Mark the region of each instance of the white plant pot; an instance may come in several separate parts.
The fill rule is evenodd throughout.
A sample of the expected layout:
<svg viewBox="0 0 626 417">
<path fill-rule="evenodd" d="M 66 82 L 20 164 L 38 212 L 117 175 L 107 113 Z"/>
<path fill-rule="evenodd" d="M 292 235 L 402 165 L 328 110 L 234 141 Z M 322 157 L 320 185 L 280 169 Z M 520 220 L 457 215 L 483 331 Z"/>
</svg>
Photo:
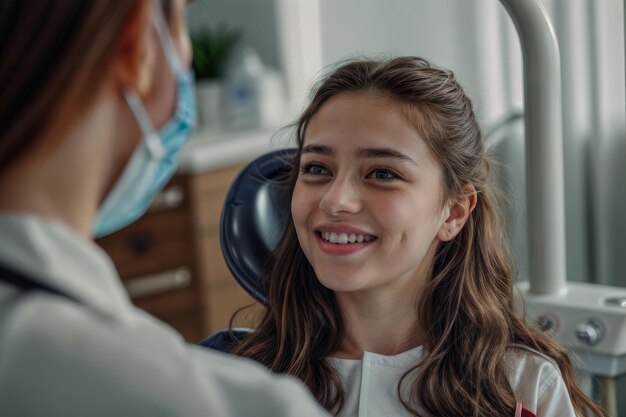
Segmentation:
<svg viewBox="0 0 626 417">
<path fill-rule="evenodd" d="M 198 123 L 200 128 L 205 129 L 220 129 L 222 125 L 222 101 L 223 87 L 221 81 L 212 79 L 200 80 L 196 82 L 196 91 L 198 111 Z"/>
</svg>

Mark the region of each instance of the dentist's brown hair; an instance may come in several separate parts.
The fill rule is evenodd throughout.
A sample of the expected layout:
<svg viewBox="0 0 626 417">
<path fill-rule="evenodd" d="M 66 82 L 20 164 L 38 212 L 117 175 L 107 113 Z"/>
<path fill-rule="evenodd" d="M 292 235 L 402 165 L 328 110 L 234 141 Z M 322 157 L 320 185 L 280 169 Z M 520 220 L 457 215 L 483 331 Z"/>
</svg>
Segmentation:
<svg viewBox="0 0 626 417">
<path fill-rule="evenodd" d="M 410 375 L 417 375 L 406 395 L 402 394 L 399 383 L 397 393 L 405 409 L 414 416 L 514 416 L 516 399 L 507 378 L 507 356 L 521 345 L 545 354 L 558 365 L 577 413 L 581 417 L 591 415 L 605 417 L 603 410 L 586 396 L 577 385 L 568 354 L 554 340 L 526 323 L 515 311 L 513 305 L 514 271 L 502 222 L 488 178 L 489 167 L 482 136 L 470 100 L 451 72 L 432 67 L 427 61 L 416 57 L 401 57 L 384 61 L 360 60 L 344 63 L 319 82 L 310 103 L 296 123 L 298 146 L 302 149 L 307 126 L 311 119 L 331 97 L 347 92 L 365 92 L 388 98 L 391 105 L 398 106 L 413 124 L 442 168 L 444 176 L 442 187 L 444 202 L 461 196 L 465 186 L 472 185 L 478 194 L 476 206 L 460 233 L 452 241 L 439 243 L 429 279 L 418 298 L 417 315 L 426 337 L 426 357 L 403 375 L 401 383 Z M 291 374 L 303 380 L 326 409 L 338 414 L 346 397 L 339 375 L 325 359 L 339 348 L 345 334 L 341 312 L 333 292 L 321 285 L 299 245 L 292 220 L 271 262 L 272 268 L 264 278 L 268 297 L 268 307 L 257 329 L 238 344 L 233 353 L 257 360 L 276 372 Z M 292 171 L 288 186 L 292 192 L 298 173 L 297 168 Z M 293 162 L 298 167 L 298 154 Z"/>
<path fill-rule="evenodd" d="M 0 172 L 26 149 L 33 145 L 32 141 L 49 128 L 53 121 L 69 122 L 68 118 L 78 118 L 81 111 L 87 107 L 91 98 L 102 82 L 112 61 L 121 29 L 129 16 L 141 1 L 159 1 L 167 16 L 171 8 L 170 0 L 18 0 L 2 3 L 0 10 L 0 103 Z"/>
</svg>

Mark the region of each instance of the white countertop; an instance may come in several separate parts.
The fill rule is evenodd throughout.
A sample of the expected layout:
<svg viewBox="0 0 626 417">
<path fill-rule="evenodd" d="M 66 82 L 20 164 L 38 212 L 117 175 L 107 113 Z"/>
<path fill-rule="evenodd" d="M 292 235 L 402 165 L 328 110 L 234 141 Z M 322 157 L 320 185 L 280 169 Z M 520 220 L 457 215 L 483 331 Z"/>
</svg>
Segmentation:
<svg viewBox="0 0 626 417">
<path fill-rule="evenodd" d="M 250 161 L 259 156 L 270 151 L 295 146 L 288 143 L 286 139 L 280 135 L 273 138 L 278 129 L 263 128 L 263 129 L 232 131 L 202 129 L 195 132 L 182 150 L 178 172 L 186 174 L 193 174 L 211 171 Z"/>
</svg>

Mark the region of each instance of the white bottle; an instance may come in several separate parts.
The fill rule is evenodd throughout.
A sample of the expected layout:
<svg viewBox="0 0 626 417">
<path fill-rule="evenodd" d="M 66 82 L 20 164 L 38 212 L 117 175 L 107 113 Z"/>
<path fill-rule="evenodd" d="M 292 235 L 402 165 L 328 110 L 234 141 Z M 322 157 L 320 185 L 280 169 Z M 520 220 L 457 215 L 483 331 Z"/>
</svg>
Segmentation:
<svg viewBox="0 0 626 417">
<path fill-rule="evenodd" d="M 266 67 L 264 73 L 260 91 L 260 123 L 261 127 L 275 130 L 283 126 L 288 123 L 286 111 L 286 93 L 283 79 L 279 72 L 273 69 Z"/>
<path fill-rule="evenodd" d="M 243 48 L 231 61 L 226 75 L 225 90 L 225 117 L 227 126 L 233 129 L 249 129 L 259 127 L 261 114 L 260 110 L 261 102 L 261 85 L 264 73 L 264 68 L 261 60 L 257 53 L 251 48 Z"/>
</svg>

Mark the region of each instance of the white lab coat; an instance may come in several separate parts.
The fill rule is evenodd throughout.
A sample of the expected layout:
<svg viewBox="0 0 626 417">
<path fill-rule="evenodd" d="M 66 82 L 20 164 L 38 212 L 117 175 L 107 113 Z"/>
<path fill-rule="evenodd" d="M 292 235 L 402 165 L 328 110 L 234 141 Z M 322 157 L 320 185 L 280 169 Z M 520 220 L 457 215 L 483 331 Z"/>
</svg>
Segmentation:
<svg viewBox="0 0 626 417">
<path fill-rule="evenodd" d="M 1 214 L 0 219 L 0 264 L 42 281 L 78 299 L 79 303 L 60 296 L 38 291 L 25 292 L 0 280 L 0 415 L 10 417 L 47 416 L 107 417 L 128 416 L 136 417 L 237 416 L 271 417 L 290 416 L 326 416 L 304 387 L 292 378 L 273 376 L 256 363 L 186 344 L 174 330 L 131 304 L 111 261 L 98 246 L 77 236 L 64 225 L 28 216 Z"/>
<path fill-rule="evenodd" d="M 327 358 L 339 373 L 344 383 L 346 398 L 343 410 L 338 417 L 409 417 L 410 415 L 403 407 L 398 399 L 397 386 L 399 379 L 406 371 L 420 362 L 423 358 L 423 347 L 419 347 L 394 356 L 387 356 L 366 352 L 361 360 L 352 360 L 332 358 Z M 558 367 L 547 357 L 521 347 L 511 352 L 507 362 L 509 370 L 509 380 L 517 400 L 521 401 L 524 407 L 539 417 L 576 417 L 570 398 Z M 408 378 L 402 388 L 407 389 L 413 380 Z"/>
</svg>

